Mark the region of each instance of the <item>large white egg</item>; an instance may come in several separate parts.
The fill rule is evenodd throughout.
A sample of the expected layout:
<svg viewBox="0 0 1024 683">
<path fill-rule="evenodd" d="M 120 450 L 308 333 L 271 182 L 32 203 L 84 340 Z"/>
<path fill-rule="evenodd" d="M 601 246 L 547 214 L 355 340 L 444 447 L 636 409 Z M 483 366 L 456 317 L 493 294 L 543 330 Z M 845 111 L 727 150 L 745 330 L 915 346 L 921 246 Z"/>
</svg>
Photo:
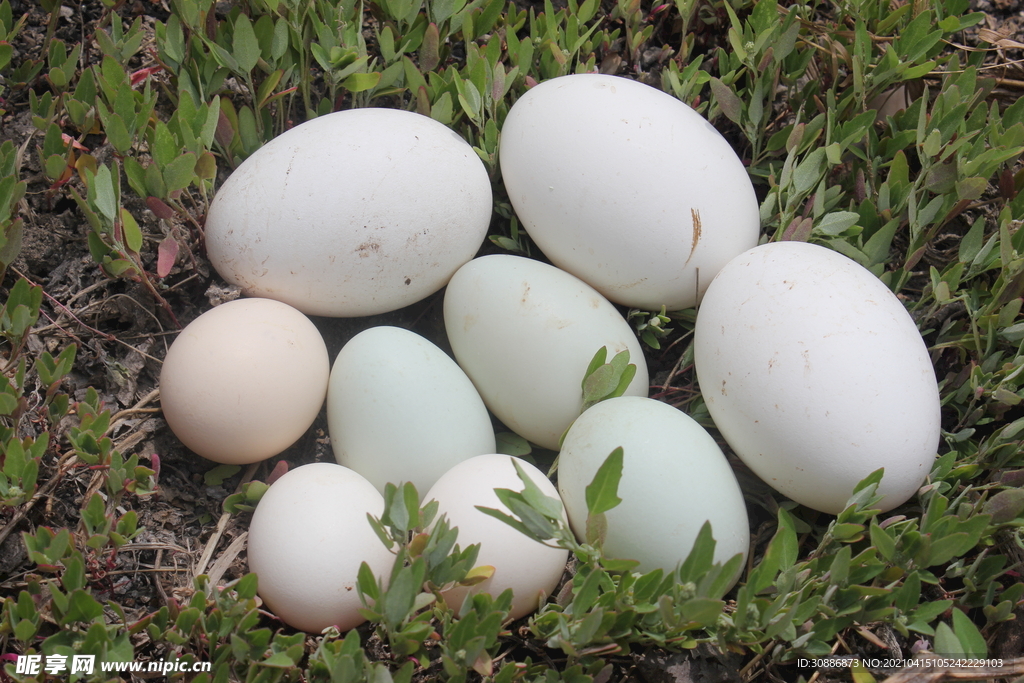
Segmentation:
<svg viewBox="0 0 1024 683">
<path fill-rule="evenodd" d="M 230 464 L 247 464 L 268 458 L 290 447 L 312 424 L 324 402 L 330 369 L 328 352 L 319 331 L 307 317 L 293 307 L 272 299 L 237 299 L 204 312 L 179 333 L 166 355 L 160 374 L 161 410 L 171 429 L 188 448 L 212 461 Z"/>
<path fill-rule="evenodd" d="M 507 514 L 512 514 L 493 491 L 498 488 L 522 491 L 524 487 L 512 463 L 515 459 L 545 495 L 558 500 L 558 493 L 553 484 L 534 465 L 507 455 L 485 454 L 467 460 L 455 466 L 441 477 L 423 499 L 435 500 L 439 503 L 438 515 L 445 514 L 451 526 L 459 528 L 457 542 L 462 548 L 481 543 L 476 565 L 494 566 L 494 574 L 487 580 L 470 588 L 458 587 L 446 592 L 446 600 L 456 612 L 468 594 L 486 593 L 496 597 L 509 588 L 514 592 L 510 618 L 518 619 L 538 609 L 557 586 L 562 576 L 568 557 L 568 551 L 533 540 L 501 521 L 479 511 L 476 506 L 498 509 Z"/>
<path fill-rule="evenodd" d="M 714 560 L 723 563 L 736 554 L 748 555 L 749 525 L 743 496 L 732 469 L 714 439 L 690 417 L 674 407 L 649 398 L 620 397 L 604 401 L 585 411 L 569 430 L 559 456 L 558 475 L 559 489 L 575 534 L 585 539 L 587 518 L 586 489 L 607 457 L 618 447 L 623 447 L 623 469 L 618 491 L 621 504 L 606 513 L 607 535 L 603 550 L 612 558 L 639 560 L 638 571 L 645 572 L 659 568 L 670 572 L 687 558 L 704 523 L 709 521 L 716 544 Z"/>
<path fill-rule="evenodd" d="M 470 377 L 488 407 L 507 427 L 536 444 L 556 451 L 561 434 L 582 411 L 582 380 L 591 361 L 600 347 L 608 346 L 608 359 L 626 349 L 638 371 L 625 392 L 629 395 L 648 395 L 648 374 L 643 352 L 632 329 L 612 304 L 584 282 L 561 270 L 535 260 L 509 255 L 493 255 L 475 259 L 461 268 L 452 279 L 445 293 L 444 310 L 445 326 L 456 360 Z"/>
<path fill-rule="evenodd" d="M 413 482 L 421 496 L 451 467 L 470 457 L 495 451 L 495 437 L 487 410 L 471 381 L 453 360 L 431 342 L 410 331 L 394 327 L 382 326 L 368 329 L 352 338 L 339 353 L 331 373 L 327 402 L 328 424 L 335 456 L 340 464 L 351 468 L 362 475 L 383 493 L 386 483 Z"/>
<path fill-rule="evenodd" d="M 250 295 L 280 299 L 313 316 L 364 316 L 394 310 L 414 303 L 441 289 L 458 267 L 473 257 L 483 241 L 491 217 L 492 195 L 487 172 L 474 150 L 455 132 L 428 117 L 402 110 L 372 108 L 343 111 L 312 119 L 275 138 L 240 165 L 218 191 L 211 206 L 205 228 L 209 258 L 220 275 Z"/>
<path fill-rule="evenodd" d="M 879 505 L 886 511 L 910 499 L 929 473 L 940 438 L 940 403 L 934 371 L 918 329 L 899 299 L 874 275 L 850 259 L 824 247 L 795 241 L 765 244 L 736 257 L 717 275 L 698 312 L 695 336 L 695 366 L 701 390 L 715 424 L 738 456 L 762 479 L 783 494 L 808 507 L 835 514 L 841 511 L 857 483 L 877 468 L 886 468 L 877 492 L 885 496 Z"/>
<path fill-rule="evenodd" d="M 732 257 L 757 244 L 759 229 L 758 202 L 745 168 L 725 139 L 700 115 L 678 99 L 642 83 L 609 75 L 578 74 L 551 79 L 532 88 L 513 105 L 503 125 L 500 148 L 500 164 L 505 186 L 519 220 L 552 263 L 584 280 L 613 302 L 649 310 L 677 310 L 694 306 L 719 269 Z"/>
<path fill-rule="evenodd" d="M 384 498 L 370 483 L 351 470 L 332 463 L 313 463 L 290 471 L 273 483 L 260 501 L 253 515 L 248 534 L 248 562 L 250 570 L 258 575 L 258 593 L 274 614 L 294 628 L 315 633 L 333 625 L 344 632 L 366 621 L 358 610 L 363 606 L 356 586 L 360 565 L 365 560 L 375 576 L 388 578 L 395 557 L 382 543 L 370 525 L 366 515 L 380 516 L 384 509 Z"/>
</svg>

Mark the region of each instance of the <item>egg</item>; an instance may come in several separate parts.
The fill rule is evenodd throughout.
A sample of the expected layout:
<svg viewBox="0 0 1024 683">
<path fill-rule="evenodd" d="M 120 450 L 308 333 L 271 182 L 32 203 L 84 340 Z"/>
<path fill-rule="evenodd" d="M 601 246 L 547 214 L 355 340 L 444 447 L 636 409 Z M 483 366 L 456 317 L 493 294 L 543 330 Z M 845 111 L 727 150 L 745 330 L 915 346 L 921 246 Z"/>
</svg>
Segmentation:
<svg viewBox="0 0 1024 683">
<path fill-rule="evenodd" d="M 557 586 L 563 574 L 568 557 L 568 550 L 546 545 L 530 538 L 505 523 L 478 510 L 476 506 L 498 509 L 507 514 L 512 514 L 493 491 L 498 487 L 520 492 L 525 488 L 513 465 L 515 460 L 547 497 L 558 499 L 557 490 L 542 472 L 528 462 L 507 455 L 483 454 L 461 462 L 443 475 L 423 499 L 438 501 L 438 515 L 446 515 L 451 527 L 458 527 L 457 543 L 463 548 L 476 543 L 480 545 L 476 566 L 490 565 L 496 570 L 488 580 L 471 587 L 456 587 L 445 594 L 446 602 L 457 612 L 468 594 L 486 593 L 496 597 L 508 588 L 513 590 L 513 599 L 510 618 L 518 619 L 538 609 Z"/>
<path fill-rule="evenodd" d="M 368 329 L 353 337 L 341 350 L 332 369 L 327 398 L 328 423 L 332 444 L 337 461 L 361 474 L 382 492 L 387 483 L 412 482 L 422 496 L 450 467 L 470 457 L 495 451 L 495 437 L 487 409 L 470 380 L 454 361 L 431 342 L 410 331 L 394 327 L 381 326 Z"/>
<path fill-rule="evenodd" d="M 820 511 L 837 514 L 844 508 L 856 484 L 876 469 L 886 468 L 878 490 L 883 511 L 909 500 L 929 473 L 940 438 L 940 405 L 936 380 L 928 351 L 913 320 L 897 297 L 874 275 L 850 259 L 824 247 L 797 241 L 764 244 L 735 258 L 715 277 L 698 312 L 694 343 L 695 367 L 701 390 L 715 424 L 737 455 L 763 480 L 790 499 Z"/>
<path fill-rule="evenodd" d="M 213 461 L 228 464 L 246 464 L 266 459 L 288 448 L 310 427 L 324 402 L 330 369 L 329 357 L 322 337 L 311 321 L 295 308 L 272 299 L 237 299 L 204 312 L 181 331 L 168 350 L 160 373 L 160 397 L 163 414 L 173 433 L 192 451 Z"/>
<path fill-rule="evenodd" d="M 618 447 L 623 447 L 623 467 L 617 495 L 623 502 L 606 513 L 607 534 L 603 549 L 610 558 L 638 560 L 637 571 L 646 572 L 659 568 L 670 572 L 687 558 L 704 523 L 710 522 L 715 544 L 714 561 L 724 563 L 737 554 L 747 557 L 749 542 L 749 524 L 743 496 L 732 469 L 714 439 L 693 419 L 674 407 L 652 399 L 637 397 L 618 397 L 596 404 L 581 415 L 568 431 L 559 457 L 558 474 L 559 488 L 574 534 L 585 539 L 587 518 L 586 489 L 607 457 Z"/>
<path fill-rule="evenodd" d="M 626 390 L 627 395 L 647 395 L 648 374 L 642 349 L 631 327 L 610 302 L 581 280 L 550 265 L 522 257 L 498 254 L 477 258 L 462 267 L 452 278 L 444 296 L 445 326 L 456 360 L 473 382 L 488 408 L 511 430 L 542 447 L 557 450 L 561 434 L 582 411 L 582 381 L 592 358 L 602 346 L 608 347 L 608 359 L 626 349 L 638 371 Z"/>
<path fill-rule="evenodd" d="M 205 231 L 209 258 L 220 275 L 250 295 L 278 299 L 314 316 L 365 316 L 394 310 L 417 302 L 442 288 L 457 268 L 474 256 L 485 236 L 491 218 L 492 198 L 488 175 L 475 150 L 453 131 L 428 117 L 402 110 L 367 108 L 338 112 L 312 119 L 275 138 L 243 162 L 218 191 L 209 210 Z"/>
<path fill-rule="evenodd" d="M 331 463 L 313 463 L 291 470 L 274 482 L 259 501 L 249 528 L 247 552 L 249 570 L 257 574 L 259 595 L 275 615 L 294 628 L 316 634 L 333 625 L 344 632 L 366 621 L 358 610 L 363 606 L 356 587 L 359 568 L 364 560 L 377 578 L 389 577 L 394 558 L 370 526 L 367 515 L 381 516 L 384 509 L 384 498 L 371 484 L 350 469 Z"/>
<path fill-rule="evenodd" d="M 574 74 L 545 81 L 529 90 L 511 108 L 503 126 L 500 144 L 500 167 L 510 201 L 527 232 L 552 263 L 587 282 L 613 302 L 648 310 L 678 310 L 694 306 L 719 269 L 732 257 L 757 244 L 760 223 L 758 201 L 743 164 L 726 141 L 707 120 L 679 100 L 652 87 L 622 77 L 594 74 Z"/>
</svg>

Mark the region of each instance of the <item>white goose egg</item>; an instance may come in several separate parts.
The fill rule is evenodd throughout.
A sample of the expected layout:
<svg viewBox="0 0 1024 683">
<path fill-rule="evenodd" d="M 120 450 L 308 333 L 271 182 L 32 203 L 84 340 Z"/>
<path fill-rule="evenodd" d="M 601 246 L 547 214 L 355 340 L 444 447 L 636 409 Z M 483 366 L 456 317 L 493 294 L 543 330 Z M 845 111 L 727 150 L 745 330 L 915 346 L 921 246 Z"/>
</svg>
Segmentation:
<svg viewBox="0 0 1024 683">
<path fill-rule="evenodd" d="M 626 391 L 627 395 L 647 396 L 648 374 L 642 349 L 632 329 L 615 307 L 590 286 L 568 273 L 535 260 L 509 255 L 493 255 L 475 259 L 455 273 L 446 291 L 444 303 L 445 326 L 456 360 L 473 382 L 488 407 L 507 427 L 534 443 L 556 451 L 562 433 L 580 413 L 583 404 L 581 383 L 592 358 L 601 347 L 608 346 L 608 358 L 626 349 L 638 371 Z"/>
<path fill-rule="evenodd" d="M 756 245 L 760 228 L 758 202 L 745 168 L 728 143 L 707 120 L 675 97 L 639 82 L 620 77 L 595 74 L 574 74 L 545 81 L 526 92 L 512 107 L 502 128 L 499 163 L 510 200 L 528 233 L 552 263 L 586 281 L 611 301 L 648 310 L 677 310 L 694 306 L 716 273 L 730 258 Z"/>
<path fill-rule="evenodd" d="M 274 614 L 292 627 L 317 634 L 332 624 L 344 632 L 366 621 L 359 611 L 362 605 L 356 586 L 360 565 L 365 560 L 376 577 L 389 577 L 394 557 L 375 534 L 367 519 L 367 513 L 379 517 L 384 511 L 384 498 L 370 483 L 351 470 L 332 463 L 313 463 L 289 471 L 270 486 L 255 509 L 248 533 L 248 560 L 250 571 L 257 573 L 259 595 Z"/>
<path fill-rule="evenodd" d="M 695 366 L 700 386 L 712 418 L 733 450 L 759 477 L 783 494 L 808 507 L 835 514 L 841 511 L 858 482 L 880 467 L 886 470 L 877 492 L 884 496 L 880 508 L 886 511 L 910 499 L 929 473 L 940 439 L 940 402 L 934 370 L 919 330 L 898 298 L 874 275 L 850 259 L 824 247 L 798 242 L 765 243 L 733 259 L 712 282 L 698 313 L 695 336 Z"/>
<path fill-rule="evenodd" d="M 485 454 L 467 460 L 455 466 L 439 479 L 423 499 L 439 502 L 438 515 L 445 514 L 451 526 L 458 528 L 457 543 L 463 548 L 475 543 L 481 543 L 476 565 L 494 566 L 494 574 L 487 580 L 472 587 L 459 587 L 446 592 L 446 601 L 457 611 L 468 594 L 487 593 L 495 597 L 511 587 L 513 593 L 511 618 L 518 619 L 536 610 L 556 588 L 563 574 L 568 557 L 568 551 L 535 541 L 505 523 L 478 510 L 476 506 L 492 508 L 511 514 L 494 492 L 497 487 L 521 492 L 524 487 L 512 463 L 515 459 L 546 496 L 558 499 L 558 493 L 554 486 L 538 469 L 527 462 L 507 455 Z"/>
<path fill-rule="evenodd" d="M 466 458 L 495 451 L 495 437 L 487 410 L 471 381 L 453 360 L 428 340 L 410 331 L 394 327 L 381 326 L 368 329 L 353 337 L 341 350 L 332 369 L 327 399 L 328 426 L 335 455 L 339 463 L 360 473 L 382 492 L 387 483 L 412 482 L 422 496 L 443 473 Z"/>
<path fill-rule="evenodd" d="M 613 558 L 639 560 L 638 571 L 645 572 L 658 568 L 671 571 L 687 558 L 704 522 L 710 522 L 716 543 L 714 560 L 723 563 L 736 554 L 748 555 L 749 525 L 743 496 L 729 463 L 712 437 L 699 424 L 678 409 L 656 400 L 636 397 L 620 397 L 602 401 L 586 411 L 569 429 L 559 456 L 559 487 L 573 530 L 579 538 L 585 538 L 587 511 L 585 492 L 604 460 L 618 447 L 623 447 L 623 468 L 618 493 L 623 502 L 606 513 L 607 533 L 604 549 Z"/>
<path fill-rule="evenodd" d="M 211 263 L 226 280 L 243 288 L 248 295 L 280 299 L 313 316 L 365 316 L 394 310 L 414 303 L 441 289 L 458 267 L 473 257 L 484 239 L 491 217 L 491 186 L 483 163 L 468 143 L 449 128 L 425 116 L 402 110 L 368 108 L 342 111 L 312 119 L 275 138 L 240 165 L 219 190 L 211 206 L 206 224 L 206 240 Z"/>
<path fill-rule="evenodd" d="M 160 375 L 161 405 L 165 419 L 176 436 L 190 449 L 209 460 L 230 464 L 247 464 L 274 456 L 292 445 L 311 425 L 323 405 L 330 369 L 328 352 L 319 331 L 307 317 L 293 307 L 272 299 L 239 299 L 220 305 L 202 314 L 182 330 L 168 350 Z"/>
</svg>

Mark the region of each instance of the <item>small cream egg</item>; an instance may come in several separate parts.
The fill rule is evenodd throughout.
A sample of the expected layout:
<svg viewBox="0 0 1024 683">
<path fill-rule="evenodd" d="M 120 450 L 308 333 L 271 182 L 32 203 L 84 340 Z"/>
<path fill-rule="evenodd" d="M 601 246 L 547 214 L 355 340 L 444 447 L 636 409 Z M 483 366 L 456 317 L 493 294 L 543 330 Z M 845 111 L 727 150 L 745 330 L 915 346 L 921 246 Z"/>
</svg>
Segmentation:
<svg viewBox="0 0 1024 683">
<path fill-rule="evenodd" d="M 674 311 L 694 306 L 718 270 L 732 257 L 757 244 L 760 226 L 758 202 L 746 169 L 726 140 L 702 116 L 673 96 L 628 78 L 597 74 L 573 74 L 539 83 L 516 101 L 503 124 L 499 156 L 503 179 L 513 208 L 534 241 L 555 265 L 581 278 L 613 302 L 657 312 L 663 305 Z"/>
<path fill-rule="evenodd" d="M 515 459 L 546 496 L 558 499 L 558 493 L 553 484 L 534 465 L 507 455 L 485 454 L 461 462 L 442 476 L 424 497 L 425 501 L 436 500 L 439 505 L 438 515 L 445 514 L 451 526 L 459 528 L 457 542 L 462 548 L 480 542 L 477 566 L 494 566 L 494 574 L 484 582 L 471 587 L 457 587 L 444 594 L 448 603 L 457 612 L 468 594 L 486 593 L 496 597 L 509 588 L 514 592 L 510 618 L 518 619 L 538 609 L 557 586 L 563 574 L 569 551 L 535 541 L 508 525 L 478 510 L 476 506 L 487 507 L 511 514 L 493 491 L 498 488 L 522 491 L 524 487 L 512 463 Z"/>
<path fill-rule="evenodd" d="M 613 558 L 639 560 L 638 571 L 647 572 L 659 568 L 671 572 L 688 556 L 703 524 L 710 521 L 715 544 L 714 560 L 724 563 L 736 554 L 747 555 L 749 543 L 749 524 L 743 496 L 730 465 L 712 437 L 693 419 L 674 407 L 650 398 L 622 397 L 602 401 L 584 412 L 568 431 L 559 456 L 559 489 L 575 534 L 585 539 L 587 514 L 586 491 L 601 465 L 616 448 L 623 447 L 623 467 L 617 495 L 623 502 L 606 513 L 607 535 L 603 550 Z"/>
<path fill-rule="evenodd" d="M 470 457 L 495 451 L 495 438 L 488 412 L 473 384 L 457 364 L 434 344 L 415 333 L 395 327 L 379 326 L 360 332 L 344 346 L 335 361 L 330 378 L 327 401 L 328 424 L 335 457 L 340 464 L 351 468 L 366 478 L 382 492 L 387 483 L 412 482 L 421 496 L 451 467 Z"/>
<path fill-rule="evenodd" d="M 456 360 L 473 382 L 489 409 L 509 428 L 530 441 L 556 451 L 561 435 L 582 410 L 582 380 L 591 361 L 601 347 L 608 347 L 608 359 L 625 349 L 638 369 L 625 394 L 647 396 L 648 374 L 643 352 L 633 330 L 616 308 L 590 286 L 568 273 L 538 261 L 510 255 L 493 255 L 474 259 L 455 273 L 446 291 L 444 303 L 445 326 Z"/>
<path fill-rule="evenodd" d="M 316 634 L 333 625 L 344 632 L 366 621 L 358 611 L 363 606 L 356 587 L 359 568 L 364 560 L 377 578 L 389 576 L 395 556 L 382 544 L 370 525 L 366 515 L 380 516 L 384 509 L 384 498 L 371 484 L 350 469 L 331 463 L 313 463 L 289 471 L 270 486 L 256 508 L 249 527 L 247 556 L 250 570 L 258 575 L 258 592 L 269 609 L 284 622 L 295 628 Z"/>
<path fill-rule="evenodd" d="M 250 295 L 278 299 L 314 316 L 364 316 L 391 311 L 414 303 L 441 289 L 458 267 L 473 257 L 485 238 L 491 217 L 492 193 L 487 171 L 473 148 L 454 131 L 426 116 L 398 109 L 366 108 L 341 111 L 312 119 L 275 138 L 246 159 L 220 188 L 211 205 L 205 230 L 209 258 L 220 275 Z"/>
<path fill-rule="evenodd" d="M 886 469 L 878 489 L 881 510 L 888 510 L 911 498 L 932 468 L 940 438 L 940 402 L 934 371 L 925 342 L 903 304 L 877 277 L 854 261 L 825 247 L 799 242 L 768 243 L 739 255 L 724 267 L 711 285 L 698 312 L 694 341 L 695 367 L 702 393 L 714 422 L 734 451 L 758 476 L 781 493 L 806 506 L 835 515 L 842 511 L 856 484 L 878 468 Z"/>
<path fill-rule="evenodd" d="M 166 354 L 160 377 L 161 405 L 165 419 L 176 436 L 192 451 L 213 461 L 229 464 L 246 464 L 266 459 L 288 448 L 310 427 L 324 402 L 330 369 L 328 352 L 319 331 L 307 317 L 289 305 L 270 299 L 236 299 L 203 313 L 181 331 Z"/>
</svg>

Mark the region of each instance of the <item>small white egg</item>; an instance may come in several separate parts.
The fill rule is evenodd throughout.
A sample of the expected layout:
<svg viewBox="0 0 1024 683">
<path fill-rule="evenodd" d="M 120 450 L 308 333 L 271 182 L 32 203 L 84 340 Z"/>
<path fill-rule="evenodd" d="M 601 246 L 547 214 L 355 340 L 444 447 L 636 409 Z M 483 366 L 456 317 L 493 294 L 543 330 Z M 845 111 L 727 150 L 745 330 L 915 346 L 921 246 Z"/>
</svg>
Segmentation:
<svg viewBox="0 0 1024 683">
<path fill-rule="evenodd" d="M 165 419 L 176 436 L 192 451 L 215 462 L 244 465 L 271 457 L 291 446 L 312 424 L 324 402 L 330 369 L 329 355 L 322 337 L 311 321 L 293 307 L 272 299 L 239 299 L 221 305 L 202 314 L 182 330 L 168 350 L 160 375 L 161 405 Z"/>
<path fill-rule="evenodd" d="M 495 437 L 487 410 L 471 381 L 453 360 L 432 343 L 415 333 L 395 327 L 379 326 L 360 332 L 341 349 L 331 373 L 327 401 L 328 424 L 335 457 L 339 463 L 358 472 L 383 492 L 386 483 L 413 482 L 421 496 L 451 467 L 470 457 L 495 451 Z"/>
<path fill-rule="evenodd" d="M 515 459 L 546 496 L 558 499 L 558 493 L 553 484 L 534 465 L 507 455 L 485 454 L 461 462 L 442 476 L 424 497 L 425 501 L 436 500 L 439 505 L 438 515 L 445 514 L 451 526 L 459 528 L 457 542 L 462 549 L 480 542 L 477 566 L 491 565 L 496 570 L 488 580 L 471 587 L 456 587 L 445 594 L 446 601 L 457 612 L 468 594 L 486 593 L 496 597 L 511 587 L 514 596 L 510 615 L 512 619 L 518 619 L 538 609 L 557 586 L 566 566 L 569 551 L 535 541 L 505 523 L 478 510 L 476 506 L 487 507 L 511 514 L 493 491 L 498 488 L 522 491 L 524 487 L 512 463 Z"/>
<path fill-rule="evenodd" d="M 934 370 L 920 332 L 901 302 L 877 277 L 854 261 L 825 247 L 798 242 L 765 243 L 731 260 L 711 285 L 698 313 L 695 335 L 695 370 L 710 414 L 732 449 L 758 476 L 781 493 L 808 507 L 834 514 L 841 512 L 858 482 L 880 467 L 886 470 L 878 489 L 881 510 L 888 510 L 910 499 L 929 473 L 940 439 L 940 402 Z"/>
<path fill-rule="evenodd" d="M 314 463 L 291 470 L 269 487 L 254 512 L 248 534 L 248 561 L 250 570 L 258 575 L 258 592 L 269 609 L 284 622 L 295 628 L 316 634 L 332 625 L 344 632 L 366 621 L 358 610 L 363 606 L 356 587 L 359 568 L 364 560 L 377 578 L 389 576 L 395 556 L 381 543 L 367 520 L 367 514 L 379 517 L 384 511 L 384 499 L 372 485 L 353 471 L 332 463 Z"/>
<path fill-rule="evenodd" d="M 307 121 L 269 142 L 240 165 L 215 195 L 206 224 L 206 242 L 211 263 L 226 280 L 243 288 L 245 294 L 280 299 L 313 316 L 364 316 L 390 311 L 415 303 L 442 288 L 457 268 L 474 256 L 486 236 L 492 209 L 491 185 L 485 167 L 471 146 L 452 130 L 426 116 L 402 110 L 369 108 L 336 112 Z"/>
<path fill-rule="evenodd" d="M 574 74 L 545 81 L 526 92 L 511 108 L 502 129 L 499 159 L 503 178 L 512 205 L 529 234 L 553 264 L 581 278 L 613 302 L 648 310 L 677 310 L 694 306 L 719 269 L 732 257 L 757 244 L 760 226 L 758 201 L 745 167 L 727 142 L 706 119 L 675 97 L 639 82 L 620 77 L 596 74 Z"/>
<path fill-rule="evenodd" d="M 748 555 L 749 525 L 743 496 L 730 465 L 712 437 L 688 415 L 664 403 L 648 398 L 620 397 L 600 402 L 582 414 L 569 430 L 559 456 L 558 475 L 560 492 L 576 537 L 585 539 L 587 514 L 586 491 L 601 465 L 616 448 L 623 447 L 623 467 L 617 495 L 623 502 L 606 513 L 607 533 L 604 550 L 610 557 L 640 561 L 637 571 L 646 572 L 659 568 L 671 572 L 688 556 L 703 524 L 709 520 L 716 543 L 714 561 L 724 563 L 736 554 Z"/>
<path fill-rule="evenodd" d="M 446 291 L 444 303 L 445 326 L 456 360 L 473 382 L 489 409 L 509 428 L 530 441 L 556 451 L 561 435 L 582 410 L 582 380 L 591 361 L 601 347 L 607 346 L 609 359 L 625 349 L 638 369 L 625 394 L 647 396 L 648 374 L 643 352 L 633 330 L 614 306 L 590 286 L 564 271 L 535 260 L 509 255 L 493 255 L 474 259 L 455 273 Z"/>
</svg>

